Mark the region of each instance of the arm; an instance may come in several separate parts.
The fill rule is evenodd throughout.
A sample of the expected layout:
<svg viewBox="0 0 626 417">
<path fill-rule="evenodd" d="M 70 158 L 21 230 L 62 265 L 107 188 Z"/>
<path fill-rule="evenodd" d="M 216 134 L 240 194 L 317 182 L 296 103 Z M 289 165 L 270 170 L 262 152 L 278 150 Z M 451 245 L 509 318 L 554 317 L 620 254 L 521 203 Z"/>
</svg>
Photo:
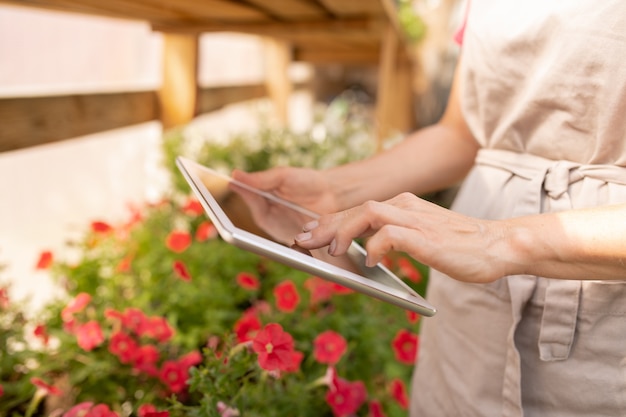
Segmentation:
<svg viewBox="0 0 626 417">
<path fill-rule="evenodd" d="M 400 251 L 461 281 L 482 283 L 490 282 L 507 275 L 526 274 L 565 279 L 626 280 L 626 204 L 535 215 L 502 220 L 485 220 L 468 217 L 420 199 L 412 194 L 404 193 L 385 202 L 369 202 L 345 211 L 323 217 L 306 225 L 303 232 L 296 236 L 297 245 L 307 249 L 329 246 L 329 253 L 334 256 L 344 253 L 354 237 L 370 237 L 366 245 L 369 266 L 381 261 L 384 254 L 392 250 Z"/>
<path fill-rule="evenodd" d="M 463 178 L 472 166 L 479 147 L 468 128 L 462 115 L 459 100 L 460 79 L 459 74 L 460 60 L 459 60 L 446 110 L 438 123 L 414 132 L 398 145 L 365 160 L 329 169 L 325 173 L 334 194 L 338 199 L 336 210 L 347 209 L 368 200 L 382 201 L 403 192 L 410 191 L 418 195 L 443 189 L 453 185 Z"/>
</svg>

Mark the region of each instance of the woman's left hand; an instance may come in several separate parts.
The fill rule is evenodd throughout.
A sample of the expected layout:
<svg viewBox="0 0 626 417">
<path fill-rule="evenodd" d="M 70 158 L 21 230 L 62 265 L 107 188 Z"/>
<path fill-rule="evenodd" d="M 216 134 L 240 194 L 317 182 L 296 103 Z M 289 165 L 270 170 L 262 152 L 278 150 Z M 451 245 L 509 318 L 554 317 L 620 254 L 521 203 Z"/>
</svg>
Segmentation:
<svg viewBox="0 0 626 417">
<path fill-rule="evenodd" d="M 306 249 L 320 248 L 329 245 L 329 253 L 334 256 L 344 254 L 354 238 L 368 237 L 366 245 L 368 266 L 376 265 L 388 251 L 403 251 L 420 262 L 432 267 L 458 280 L 470 282 L 490 282 L 506 275 L 506 258 L 501 244 L 505 235 L 499 222 L 473 218 L 459 214 L 417 197 L 410 193 L 403 193 L 389 200 L 382 202 L 369 201 L 359 206 L 340 212 L 323 216 L 319 219 L 306 224 L 302 232 L 295 237 L 296 244 Z"/>
</svg>

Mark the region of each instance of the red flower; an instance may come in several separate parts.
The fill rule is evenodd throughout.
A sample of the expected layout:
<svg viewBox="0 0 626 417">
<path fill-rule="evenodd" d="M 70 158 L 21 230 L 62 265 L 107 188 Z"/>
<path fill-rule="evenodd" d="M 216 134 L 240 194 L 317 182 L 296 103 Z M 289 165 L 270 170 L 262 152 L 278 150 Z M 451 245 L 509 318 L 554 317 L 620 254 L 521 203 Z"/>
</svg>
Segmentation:
<svg viewBox="0 0 626 417">
<path fill-rule="evenodd" d="M 144 324 L 144 328 L 143 335 L 154 338 L 156 340 L 163 343 L 169 341 L 174 334 L 174 331 L 167 321 L 165 317 L 154 316 L 149 318 L 148 318 Z"/>
<path fill-rule="evenodd" d="M 336 378 L 335 383 L 335 389 L 330 389 L 327 393 L 326 400 L 332 410 L 334 415 L 338 417 L 351 415 L 357 411 L 365 401 L 367 397 L 367 392 L 364 383 L 361 381 L 350 382 L 341 378 Z"/>
<path fill-rule="evenodd" d="M 237 336 L 238 343 L 242 343 L 253 339 L 261 328 L 261 322 L 255 315 L 251 314 L 245 314 L 234 324 L 234 330 Z"/>
<path fill-rule="evenodd" d="M 104 404 L 100 404 L 93 406 L 87 413 L 84 417 L 118 417 L 118 414 L 110 410 L 108 406 Z"/>
<path fill-rule="evenodd" d="M 350 294 L 354 292 L 354 290 L 348 288 L 336 283 L 332 283 L 333 289 L 335 293 L 341 295 Z"/>
<path fill-rule="evenodd" d="M 188 353 L 179 358 L 179 362 L 183 366 L 187 367 L 188 368 L 196 365 L 202 362 L 202 356 L 200 352 L 196 350 L 193 351 Z"/>
<path fill-rule="evenodd" d="M 173 231 L 166 237 L 166 246 L 172 251 L 177 253 L 181 253 L 185 251 L 190 245 L 192 240 L 191 236 L 188 232 L 184 231 Z"/>
<path fill-rule="evenodd" d="M 291 354 L 291 363 L 288 367 L 284 369 L 287 372 L 296 372 L 300 369 L 300 365 L 304 357 L 304 353 L 297 351 L 293 350 Z"/>
<path fill-rule="evenodd" d="M 152 412 L 149 412 L 145 413 L 144 417 L 169 417 L 169 411 L 156 411 Z"/>
<path fill-rule="evenodd" d="M 9 299 L 8 292 L 6 288 L 0 288 L 0 307 L 1 309 L 5 309 L 9 307 Z"/>
<path fill-rule="evenodd" d="M 140 349 L 134 339 L 127 334 L 122 332 L 116 332 L 111 337 L 108 350 L 113 354 L 117 356 L 122 363 L 132 363 L 135 359 Z"/>
<path fill-rule="evenodd" d="M 318 335 L 314 341 L 314 357 L 318 362 L 331 365 L 335 365 L 340 359 L 347 349 L 347 344 L 345 339 L 340 334 L 330 330 L 328 330 Z"/>
<path fill-rule="evenodd" d="M 129 331 L 133 332 L 139 336 L 141 336 L 145 333 L 148 326 L 148 319 L 144 313 L 140 309 L 136 308 L 127 308 L 121 316 L 122 326 Z"/>
<path fill-rule="evenodd" d="M 392 342 L 392 345 L 396 359 L 402 363 L 410 365 L 414 363 L 417 355 L 419 341 L 418 336 L 404 329 L 400 329 L 397 333 Z"/>
<path fill-rule="evenodd" d="M 193 198 L 189 198 L 185 204 L 182 208 L 183 212 L 184 212 L 189 215 L 193 215 L 196 216 L 200 215 L 204 213 L 203 207 L 199 201 Z"/>
<path fill-rule="evenodd" d="M 188 367 L 178 362 L 169 360 L 164 362 L 160 372 L 160 378 L 168 387 L 172 392 L 177 393 L 183 391 L 186 386 L 186 382 L 188 378 Z"/>
<path fill-rule="evenodd" d="M 407 409 L 409 400 L 407 394 L 405 385 L 403 381 L 399 379 L 392 379 L 390 389 L 391 389 L 391 393 L 393 397 L 403 409 Z"/>
<path fill-rule="evenodd" d="M 261 286 L 257 277 L 249 273 L 243 272 L 236 275 L 236 282 L 243 288 L 247 290 L 256 290 Z"/>
<path fill-rule="evenodd" d="M 131 267 L 131 263 L 133 259 L 133 255 L 129 255 L 120 260 L 120 261 L 117 265 L 115 270 L 117 271 L 115 272 L 126 272 L 130 271 Z"/>
<path fill-rule="evenodd" d="M 77 327 L 76 332 L 77 342 L 80 347 L 87 351 L 91 351 L 96 347 L 103 343 L 104 339 L 103 333 L 99 323 L 95 321 L 90 321 L 83 325 Z"/>
<path fill-rule="evenodd" d="M 409 310 L 405 310 L 408 321 L 413 324 L 418 322 L 420 318 L 420 317 L 421 316 L 414 312 Z"/>
<path fill-rule="evenodd" d="M 36 264 L 36 269 L 40 270 L 47 269 L 50 267 L 53 261 L 53 255 L 51 251 L 44 251 L 42 252 L 41 252 L 38 260 Z"/>
<path fill-rule="evenodd" d="M 61 314 L 63 321 L 68 322 L 72 321 L 73 317 L 73 314 L 81 311 L 90 303 L 91 299 L 91 295 L 87 293 L 80 293 L 62 310 Z"/>
<path fill-rule="evenodd" d="M 327 300 L 331 299 L 334 292 L 334 285 L 333 283 L 314 276 L 307 279 L 304 284 L 305 288 L 310 291 L 310 303 L 314 305 Z"/>
<path fill-rule="evenodd" d="M 292 366 L 292 353 L 294 349 L 294 344 L 292 336 L 288 333 L 284 331 L 281 325 L 276 323 L 270 323 L 257 333 L 252 345 L 253 349 L 258 355 L 259 364 L 263 369 L 271 371 L 274 370 L 289 370 Z"/>
<path fill-rule="evenodd" d="M 422 276 L 420 272 L 409 259 L 402 257 L 397 260 L 397 264 L 402 275 L 408 279 L 413 282 L 418 283 L 422 281 Z"/>
<path fill-rule="evenodd" d="M 4 393 L 4 389 L 2 385 L 0 385 L 0 397 L 2 397 Z"/>
<path fill-rule="evenodd" d="M 34 336 L 41 339 L 44 345 L 47 346 L 49 341 L 49 336 L 46 329 L 45 325 L 40 324 L 38 325 L 37 325 L 33 331 Z"/>
<path fill-rule="evenodd" d="M 154 405 L 150 404 L 142 404 L 138 409 L 138 416 L 141 417 L 147 417 L 148 413 L 153 413 L 157 412 L 157 408 Z"/>
<path fill-rule="evenodd" d="M 58 396 L 62 395 L 62 391 L 58 388 L 52 385 L 48 384 L 41 379 L 36 377 L 30 378 L 30 382 L 34 385 L 39 389 L 44 391 L 47 394 Z"/>
<path fill-rule="evenodd" d="M 62 417 L 84 417 L 86 416 L 89 409 L 93 406 L 93 402 L 83 402 L 78 404 L 77 404 L 64 413 Z"/>
<path fill-rule="evenodd" d="M 93 232 L 97 233 L 101 233 L 104 234 L 109 232 L 113 229 L 108 223 L 101 221 L 93 221 L 91 224 L 91 228 Z"/>
<path fill-rule="evenodd" d="M 370 417 L 385 417 L 385 415 L 382 406 L 379 401 L 371 401 L 369 405 L 369 413 Z"/>
<path fill-rule="evenodd" d="M 145 345 L 138 348 L 136 357 L 134 359 L 133 368 L 152 376 L 156 376 L 158 372 L 156 365 L 159 359 L 160 354 L 158 350 L 155 346 L 149 345 Z"/>
<path fill-rule="evenodd" d="M 178 260 L 173 262 L 173 269 L 176 276 L 185 281 L 191 281 L 191 276 L 188 271 L 186 265 L 181 261 Z"/>
<path fill-rule="evenodd" d="M 212 238 L 216 237 L 218 233 L 216 228 L 211 222 L 205 221 L 199 225 L 196 231 L 195 237 L 198 242 L 202 242 Z"/>
<path fill-rule="evenodd" d="M 276 299 L 276 305 L 279 310 L 283 312 L 293 312 L 299 303 L 300 298 L 295 285 L 292 281 L 287 280 L 282 282 L 275 287 L 273 292 Z"/>
</svg>

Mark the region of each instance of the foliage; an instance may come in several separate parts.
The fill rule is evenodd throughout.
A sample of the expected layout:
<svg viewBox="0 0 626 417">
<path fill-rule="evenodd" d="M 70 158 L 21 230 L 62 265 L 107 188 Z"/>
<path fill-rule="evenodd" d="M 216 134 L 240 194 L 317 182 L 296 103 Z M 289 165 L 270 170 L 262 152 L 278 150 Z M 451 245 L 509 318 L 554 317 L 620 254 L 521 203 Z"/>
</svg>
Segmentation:
<svg viewBox="0 0 626 417">
<path fill-rule="evenodd" d="M 159 203 L 131 208 L 128 219 L 116 225 L 95 219 L 79 240 L 69 243 L 78 255 L 76 260 L 53 259 L 52 253 L 44 252 L 37 267 L 49 269 L 68 295 L 47 305 L 33 321 L 8 300 L 6 286 L 0 286 L 0 416 L 54 415 L 59 416 L 258 416 L 405 415 L 406 388 L 418 345 L 418 318 L 398 308 L 223 243 L 174 170 L 172 194 Z M 311 132 L 301 134 L 267 129 L 253 137 L 236 137 L 226 144 L 204 143 L 192 154 L 183 131 L 164 140 L 166 164 L 172 168 L 172 158 L 180 152 L 206 163 L 220 163 L 245 169 L 261 169 L 277 164 L 277 159 L 295 165 L 322 166 L 364 156 L 368 147 L 364 145 L 363 127 L 352 130 L 347 111 L 338 120 L 346 130 L 328 128 L 328 118 L 320 120 L 327 135 L 317 142 L 310 140 Z M 387 264 L 419 292 L 424 292 L 424 270 L 404 257 L 388 257 Z M 343 149 L 331 157 L 334 148 Z"/>
</svg>

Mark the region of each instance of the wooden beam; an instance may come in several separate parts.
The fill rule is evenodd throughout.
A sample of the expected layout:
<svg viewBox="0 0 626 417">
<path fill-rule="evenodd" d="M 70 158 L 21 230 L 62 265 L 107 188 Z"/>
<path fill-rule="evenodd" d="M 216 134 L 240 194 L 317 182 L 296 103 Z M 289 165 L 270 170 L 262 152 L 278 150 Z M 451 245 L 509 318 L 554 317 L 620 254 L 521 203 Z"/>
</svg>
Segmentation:
<svg viewBox="0 0 626 417">
<path fill-rule="evenodd" d="M 229 104 L 265 97 L 267 96 L 267 89 L 265 84 L 251 84 L 253 85 L 229 86 L 199 89 L 197 110 L 198 114 L 207 113 L 221 108 Z"/>
<path fill-rule="evenodd" d="M 17 98 L 0 99 L 0 120 L 2 124 L 0 131 L 0 152 L 14 150 L 53 142 L 158 119 L 158 107 L 155 91 L 142 92 L 75 95 L 64 96 Z"/>
<path fill-rule="evenodd" d="M 278 121 L 285 127 L 288 122 L 288 104 L 289 98 L 293 89 L 289 78 L 288 69 L 292 59 L 291 45 L 285 42 L 270 38 L 264 39 L 265 49 L 265 83 L 267 87 L 268 94 L 274 105 Z"/>
<path fill-rule="evenodd" d="M 163 78 L 161 87 L 159 91 L 159 98 L 163 128 L 167 129 L 190 122 L 196 114 L 196 108 L 198 92 L 197 81 L 198 61 L 198 35 L 168 33 L 163 35 Z"/>
<path fill-rule="evenodd" d="M 247 3 L 252 4 L 260 10 L 264 11 L 270 15 L 283 20 L 300 19 L 306 19 L 311 20 L 329 17 L 329 15 L 325 9 L 317 4 L 317 3 L 306 0 L 245 0 Z"/>
<path fill-rule="evenodd" d="M 377 65 L 380 58 L 380 48 L 376 46 L 369 48 L 363 48 L 347 50 L 343 49 L 319 48 L 308 48 L 305 46 L 294 49 L 294 61 L 299 61 L 317 64 L 340 63 L 343 65 Z"/>
<path fill-rule="evenodd" d="M 332 14 L 339 17 L 361 15 L 384 15 L 384 9 L 381 4 L 381 0 L 319 0 Z"/>
<path fill-rule="evenodd" d="M 390 23 L 385 33 L 382 46 L 379 68 L 376 113 L 377 131 L 376 135 L 380 146 L 385 139 L 396 132 L 407 133 L 414 127 L 412 82 L 411 77 L 411 63 L 406 52 L 404 45 L 393 25 Z"/>
</svg>

